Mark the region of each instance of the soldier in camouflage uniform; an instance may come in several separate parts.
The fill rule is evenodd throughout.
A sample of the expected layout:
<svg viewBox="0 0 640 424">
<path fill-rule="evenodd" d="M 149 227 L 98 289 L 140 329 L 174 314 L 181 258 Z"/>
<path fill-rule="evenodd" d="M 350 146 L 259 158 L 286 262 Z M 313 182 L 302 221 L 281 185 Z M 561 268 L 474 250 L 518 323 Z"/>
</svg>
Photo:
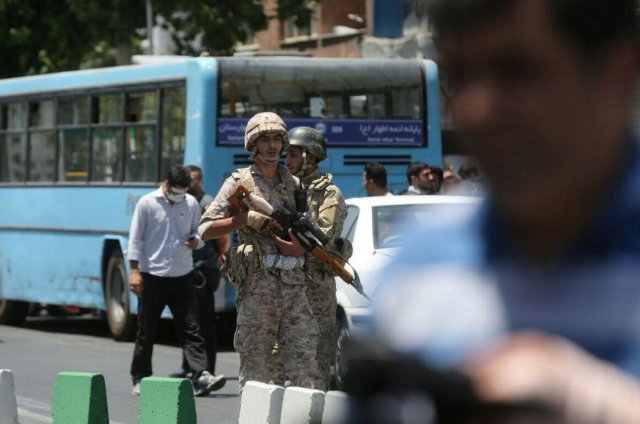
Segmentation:
<svg viewBox="0 0 640 424">
<path fill-rule="evenodd" d="M 326 141 L 322 134 L 310 127 L 295 127 L 289 133 L 289 148 L 287 152 L 286 164 L 290 172 L 300 178 L 307 191 L 309 213 L 329 239 L 329 243 L 324 247 L 331 251 L 339 251 L 336 246 L 336 241 L 339 237 L 347 214 L 344 199 L 341 191 L 332 181 L 332 174 L 322 173 L 318 167 L 318 163 L 327 157 Z M 330 380 L 330 369 L 335 355 L 336 341 L 336 295 L 335 276 L 328 266 L 313 256 L 309 256 L 304 267 L 306 279 L 306 294 L 319 327 L 320 335 L 316 356 L 319 369 L 326 387 L 329 388 Z M 290 375 L 289 370 L 279 357 L 281 348 L 278 344 L 274 350 L 272 359 L 269 364 L 269 372 L 273 383 L 283 384 L 286 371 Z"/>
<path fill-rule="evenodd" d="M 288 136 L 284 122 L 276 113 L 263 112 L 250 119 L 245 130 L 245 149 L 255 157 L 255 163 L 250 167 L 236 170 L 224 183 L 219 192 L 202 217 L 199 229 L 203 239 L 214 239 L 237 229 L 240 245 L 230 249 L 224 269 L 229 275 L 236 290 L 237 322 L 234 345 L 240 356 L 239 384 L 241 389 L 248 380 L 268 382 L 267 365 L 275 340 L 281 345 L 283 361 L 294 384 L 301 387 L 324 389 L 315 358 L 318 336 L 318 327 L 305 293 L 304 255 L 297 241 L 287 242 L 273 235 L 271 229 L 275 225 L 272 219 L 251 207 L 245 214 L 229 203 L 228 199 L 240 185 L 263 198 L 275 208 L 283 207 L 286 201 L 294 204 L 294 195 L 298 181 L 279 161 L 283 149 L 288 148 Z"/>
</svg>

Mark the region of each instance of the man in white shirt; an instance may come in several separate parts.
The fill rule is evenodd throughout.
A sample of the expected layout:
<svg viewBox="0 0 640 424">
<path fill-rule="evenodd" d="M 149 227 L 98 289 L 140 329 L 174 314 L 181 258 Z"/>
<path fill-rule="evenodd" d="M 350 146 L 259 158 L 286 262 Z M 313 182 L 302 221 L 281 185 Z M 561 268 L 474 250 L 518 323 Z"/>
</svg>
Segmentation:
<svg viewBox="0 0 640 424">
<path fill-rule="evenodd" d="M 400 194 L 411 195 L 422 195 L 429 194 L 432 177 L 429 165 L 423 162 L 412 162 L 407 169 L 407 180 L 409 184 L 406 190 Z"/>
<path fill-rule="evenodd" d="M 132 395 L 139 395 L 141 379 L 152 375 L 151 358 L 158 325 L 164 308 L 167 304 L 171 310 L 177 331 L 184 342 L 184 352 L 187 363 L 193 374 L 194 395 L 203 396 L 224 386 L 224 377 L 215 377 L 207 371 L 207 358 L 197 319 L 197 302 L 193 276 L 192 250 L 202 247 L 204 243 L 196 233 L 201 213 L 197 200 L 187 193 L 190 182 L 189 172 L 183 167 L 175 164 L 170 170 L 162 186 L 153 192 L 141 197 L 136 206 L 131 223 L 128 250 L 131 272 L 129 282 L 130 288 L 138 297 L 138 325 L 131 371 L 133 384 Z"/>
<path fill-rule="evenodd" d="M 376 162 L 368 162 L 365 166 L 363 174 L 363 184 L 368 196 L 393 196 L 393 194 L 387 187 L 387 173 L 384 165 Z"/>
</svg>

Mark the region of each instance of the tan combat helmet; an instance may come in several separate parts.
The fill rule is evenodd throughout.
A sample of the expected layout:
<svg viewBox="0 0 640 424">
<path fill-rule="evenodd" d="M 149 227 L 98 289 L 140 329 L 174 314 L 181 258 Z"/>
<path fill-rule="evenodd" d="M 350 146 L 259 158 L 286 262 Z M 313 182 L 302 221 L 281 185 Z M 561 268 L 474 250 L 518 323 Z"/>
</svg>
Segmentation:
<svg viewBox="0 0 640 424">
<path fill-rule="evenodd" d="M 278 132 L 283 141 L 283 147 L 286 151 L 289 145 L 289 140 L 286 125 L 280 116 L 272 112 L 262 112 L 253 116 L 246 125 L 244 142 L 246 150 L 252 152 L 255 148 L 255 142 L 259 136 L 267 132 Z"/>
</svg>

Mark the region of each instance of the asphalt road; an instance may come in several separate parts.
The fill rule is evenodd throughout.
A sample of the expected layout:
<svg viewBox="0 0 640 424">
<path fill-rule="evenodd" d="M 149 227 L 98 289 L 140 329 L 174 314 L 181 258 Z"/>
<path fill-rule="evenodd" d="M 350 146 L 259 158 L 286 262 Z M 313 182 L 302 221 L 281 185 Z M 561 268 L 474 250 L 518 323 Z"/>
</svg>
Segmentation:
<svg viewBox="0 0 640 424">
<path fill-rule="evenodd" d="M 130 396 L 131 384 L 129 369 L 134 344 L 130 342 L 115 342 L 111 338 L 104 320 L 84 317 L 64 318 L 41 317 L 29 318 L 23 328 L 0 326 L 0 369 L 9 369 L 13 372 L 20 424 L 38 424 L 51 422 L 51 399 L 54 383 L 58 372 L 67 371 L 100 373 L 105 377 L 110 421 L 115 424 L 138 423 L 138 397 Z M 238 355 L 231 349 L 229 340 L 222 340 L 222 345 L 218 355 L 216 371 L 228 377 L 226 386 L 204 398 L 196 398 L 197 417 L 199 422 L 238 423 L 240 404 L 238 385 Z M 165 376 L 177 369 L 181 361 L 181 352 L 169 321 L 163 323 L 161 335 L 154 349 L 153 362 L 155 376 Z"/>
</svg>

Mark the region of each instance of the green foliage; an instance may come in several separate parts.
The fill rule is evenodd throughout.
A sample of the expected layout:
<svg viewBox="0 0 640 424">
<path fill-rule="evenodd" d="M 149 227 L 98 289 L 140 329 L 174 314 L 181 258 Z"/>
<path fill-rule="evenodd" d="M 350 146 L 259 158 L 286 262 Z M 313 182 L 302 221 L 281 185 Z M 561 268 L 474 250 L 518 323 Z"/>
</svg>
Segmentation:
<svg viewBox="0 0 640 424">
<path fill-rule="evenodd" d="M 80 68 L 115 65 L 117 61 L 114 49 L 118 48 L 121 54 L 140 53 L 139 45 L 146 37 L 146 19 L 145 0 L 0 0 L 0 66 L 0 78 L 72 70 Z M 196 55 L 205 50 L 212 55 L 224 55 L 232 53 L 235 42 L 246 41 L 249 35 L 266 28 L 269 18 L 263 13 L 263 0 L 152 0 L 153 14 L 163 16 L 168 24 L 175 29 L 174 40 L 178 48 L 178 54 Z M 318 0 L 280 0 L 276 17 L 283 19 L 294 16 L 297 22 L 308 22 Z M 195 48 L 193 40 L 200 40 L 201 47 Z"/>
<path fill-rule="evenodd" d="M 83 43 L 81 32 L 74 30 L 82 25 L 74 14 L 70 12 L 63 1 L 51 0 L 0 0 L 0 55 L 3 59 L 0 63 L 0 77 L 6 77 L 20 75 L 29 75 L 75 68 L 82 58 L 82 52 L 76 47 Z"/>
<path fill-rule="evenodd" d="M 226 55 L 232 53 L 234 44 L 238 41 L 244 42 L 250 34 L 266 28 L 267 19 L 263 11 L 262 1 L 244 0 L 207 0 L 196 2 L 185 0 L 159 0 L 154 3 L 157 11 L 176 29 L 174 39 L 179 50 L 179 54 L 200 54 L 191 46 L 191 41 L 201 36 L 202 50 L 212 55 Z"/>
<path fill-rule="evenodd" d="M 291 17 L 295 17 L 295 24 L 298 26 L 303 26 L 308 24 L 314 11 L 320 2 L 320 0 L 279 0 L 277 12 L 278 18 L 283 20 Z"/>
</svg>

